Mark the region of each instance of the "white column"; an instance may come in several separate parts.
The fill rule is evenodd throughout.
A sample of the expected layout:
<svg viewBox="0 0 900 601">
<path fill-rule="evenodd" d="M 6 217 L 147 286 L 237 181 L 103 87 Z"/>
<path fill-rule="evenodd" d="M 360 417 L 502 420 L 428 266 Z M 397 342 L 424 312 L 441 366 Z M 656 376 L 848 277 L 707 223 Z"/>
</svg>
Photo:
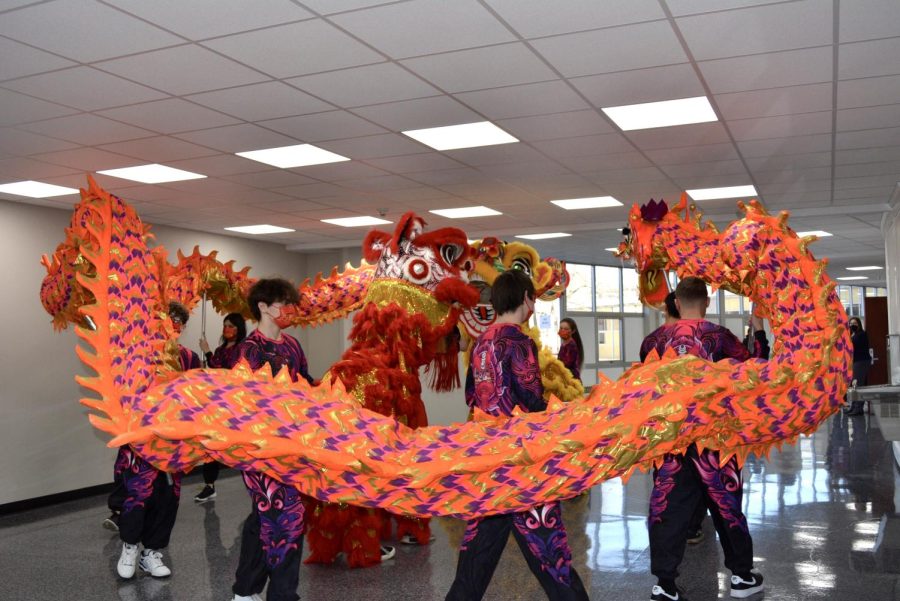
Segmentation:
<svg viewBox="0 0 900 601">
<path fill-rule="evenodd" d="M 892 197 L 891 202 L 893 209 L 885 214 L 882 220 L 882 233 L 885 241 L 886 281 L 888 297 L 888 317 L 890 368 L 892 384 L 900 384 L 900 187 L 897 187 Z"/>
</svg>

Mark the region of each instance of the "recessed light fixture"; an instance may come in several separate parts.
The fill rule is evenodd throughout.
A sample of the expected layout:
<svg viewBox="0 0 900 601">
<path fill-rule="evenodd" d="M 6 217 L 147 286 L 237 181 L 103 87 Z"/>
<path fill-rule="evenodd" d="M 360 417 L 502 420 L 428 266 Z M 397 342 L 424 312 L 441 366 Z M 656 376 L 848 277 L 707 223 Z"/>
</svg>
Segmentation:
<svg viewBox="0 0 900 601">
<path fill-rule="evenodd" d="M 21 196 L 36 198 L 43 198 L 73 194 L 77 194 L 80 190 L 71 188 L 29 180 L 0 185 L 0 192 Z"/>
<path fill-rule="evenodd" d="M 402 133 L 438 151 L 511 143 L 520 141 L 492 123 L 485 121 L 458 125 L 403 131 Z"/>
<path fill-rule="evenodd" d="M 840 277 L 836 278 L 837 280 L 846 281 L 866 280 L 869 278 L 865 276 L 848 276 L 846 277 Z"/>
<path fill-rule="evenodd" d="M 474 206 L 472 207 L 466 207 L 449 209 L 431 210 L 429 212 L 443 217 L 456 219 L 457 218 L 464 218 L 488 216 L 501 215 L 502 213 L 484 206 Z"/>
<path fill-rule="evenodd" d="M 754 186 L 750 185 L 744 185 L 742 186 L 737 186 L 687 190 L 687 194 L 695 201 L 715 199 L 722 199 L 757 196 L 757 192 Z"/>
<path fill-rule="evenodd" d="M 290 168 L 347 161 L 351 159 L 309 144 L 295 145 L 234 153 L 238 156 L 280 168 Z"/>
<path fill-rule="evenodd" d="M 848 267 L 845 269 L 852 271 L 864 271 L 877 270 L 881 270 L 884 268 L 880 266 L 859 266 L 857 267 Z"/>
<path fill-rule="evenodd" d="M 621 202 L 611 196 L 605 196 L 601 197 L 595 197 L 554 200 L 550 202 L 566 210 L 574 210 L 622 206 Z"/>
<path fill-rule="evenodd" d="M 117 169 L 98 171 L 101 174 L 143 183 L 151 184 L 198 179 L 206 178 L 207 176 L 158 164 L 144 165 Z"/>
<path fill-rule="evenodd" d="M 717 117 L 706 96 L 681 99 L 602 108 L 603 112 L 624 131 L 636 130 L 717 121 Z"/>
<path fill-rule="evenodd" d="M 606 248 L 603 250 L 613 252 L 618 251 L 618 247 L 609 247 L 611 248 Z"/>
<path fill-rule="evenodd" d="M 392 223 L 391 221 L 369 216 L 361 216 L 357 217 L 341 218 L 327 219 L 323 219 L 320 221 L 327 223 L 344 227 L 354 227 L 378 225 Z"/>
<path fill-rule="evenodd" d="M 292 232 L 296 230 L 265 224 L 259 224 L 261 225 L 237 226 L 224 228 L 225 230 L 255 235 Z"/>
<path fill-rule="evenodd" d="M 801 238 L 807 236 L 815 236 L 819 238 L 828 237 L 832 236 L 832 234 L 826 231 L 818 230 L 814 230 L 810 231 L 796 232 L 797 236 Z"/>
<path fill-rule="evenodd" d="M 569 237 L 573 234 L 557 232 L 555 233 L 529 234 L 515 236 L 516 238 L 532 240 L 539 240 L 564 237 Z"/>
</svg>

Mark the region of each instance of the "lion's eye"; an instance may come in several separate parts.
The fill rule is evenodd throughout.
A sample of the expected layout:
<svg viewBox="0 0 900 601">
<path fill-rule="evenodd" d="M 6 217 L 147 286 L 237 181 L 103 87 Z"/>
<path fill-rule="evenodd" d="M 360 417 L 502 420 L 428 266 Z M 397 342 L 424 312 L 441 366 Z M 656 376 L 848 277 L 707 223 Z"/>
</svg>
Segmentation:
<svg viewBox="0 0 900 601">
<path fill-rule="evenodd" d="M 523 272 L 530 277 L 532 273 L 530 261 L 524 258 L 517 258 L 513 260 L 511 267 L 513 269 L 519 270 Z"/>
</svg>

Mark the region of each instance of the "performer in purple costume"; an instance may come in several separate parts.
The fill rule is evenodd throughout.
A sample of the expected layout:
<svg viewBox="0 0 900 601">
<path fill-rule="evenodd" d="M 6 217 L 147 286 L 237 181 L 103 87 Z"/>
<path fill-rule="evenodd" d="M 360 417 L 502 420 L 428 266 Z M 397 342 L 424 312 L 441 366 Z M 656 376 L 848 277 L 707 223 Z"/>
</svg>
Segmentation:
<svg viewBox="0 0 900 601">
<path fill-rule="evenodd" d="M 661 466 L 654 473 L 654 484 L 651 496 L 648 522 L 652 573 L 658 580 L 651 593 L 651 599 L 657 601 L 687 601 L 675 583 L 692 522 L 709 509 L 725 555 L 725 565 L 731 572 L 731 597 L 745 598 L 762 590 L 763 577 L 753 567 L 753 543 L 741 505 L 743 481 L 740 467 L 734 457 L 720 467 L 719 452 L 707 450 L 699 453 L 696 446 L 692 444 L 683 455 L 666 455 Z M 682 319 L 658 329 L 645 339 L 641 349 L 642 360 L 653 348 L 661 355 L 670 347 L 680 355 L 689 354 L 713 361 L 728 359 L 744 361 L 751 357 L 747 347 L 727 329 L 704 319 L 709 302 L 706 284 L 697 277 L 686 277 L 678 285 L 675 292 L 675 306 Z"/>
<path fill-rule="evenodd" d="M 233 601 L 254 601 L 263 590 L 268 580 L 267 601 L 295 601 L 300 598 L 297 592 L 304 531 L 304 509 L 299 491 L 260 472 L 246 471 L 241 474 L 252 501 L 251 512 L 243 526 L 240 558 L 233 587 Z M 240 358 L 245 359 L 254 370 L 268 365 L 275 375 L 286 366 L 293 382 L 302 377 L 312 384 L 305 355 L 298 341 L 281 330 L 290 324 L 281 308 L 285 305 L 299 303 L 298 291 L 287 281 L 282 279 L 262 279 L 251 288 L 248 301 L 254 317 L 258 322 L 258 328 L 238 345 Z"/>
<path fill-rule="evenodd" d="M 572 318 L 565 318 L 560 321 L 558 333 L 562 341 L 557 357 L 572 374 L 575 378 L 580 380 L 580 373 L 583 363 L 584 354 L 583 345 L 576 323 Z"/>
<path fill-rule="evenodd" d="M 576 571 L 571 564 L 571 553 L 558 501 L 534 507 L 526 512 L 493 516 L 469 521 L 460 548 L 456 576 L 446 599 L 456 601 L 476 601 L 482 599 L 511 532 L 514 536 L 530 568 L 551 601 L 586 600 L 588 596 Z M 525 321 L 534 309 L 535 293 L 531 279 L 517 269 L 500 274 L 492 286 L 492 304 L 498 316 L 496 322 L 483 333 L 474 346 L 466 382 L 466 399 L 468 404 L 492 415 L 510 415 L 516 406 L 525 411 L 542 411 L 546 408 L 535 343 L 520 330 L 519 324 Z"/>
</svg>

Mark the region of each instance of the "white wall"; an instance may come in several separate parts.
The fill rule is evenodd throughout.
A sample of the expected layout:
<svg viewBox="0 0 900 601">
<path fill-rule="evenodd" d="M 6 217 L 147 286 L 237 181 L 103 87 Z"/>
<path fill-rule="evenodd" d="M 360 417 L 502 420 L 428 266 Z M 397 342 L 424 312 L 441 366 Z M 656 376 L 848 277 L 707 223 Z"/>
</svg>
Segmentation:
<svg viewBox="0 0 900 601">
<path fill-rule="evenodd" d="M 886 279 L 888 298 L 888 329 L 890 337 L 890 348 L 889 346 L 891 382 L 895 384 L 900 384 L 900 205 L 897 198 L 900 194 L 895 193 L 893 200 L 895 209 L 884 216 L 882 223 L 882 232 L 885 241 Z"/>
</svg>

